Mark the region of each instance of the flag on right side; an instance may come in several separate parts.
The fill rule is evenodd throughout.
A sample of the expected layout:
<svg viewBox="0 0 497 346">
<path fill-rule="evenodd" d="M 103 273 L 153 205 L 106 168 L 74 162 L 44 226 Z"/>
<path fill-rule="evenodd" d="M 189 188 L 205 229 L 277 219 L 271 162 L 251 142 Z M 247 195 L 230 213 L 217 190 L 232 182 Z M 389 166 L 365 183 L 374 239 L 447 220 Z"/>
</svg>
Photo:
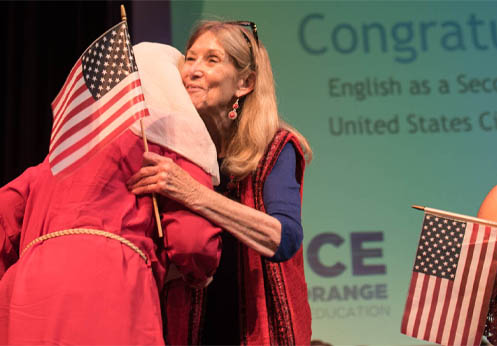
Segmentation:
<svg viewBox="0 0 497 346">
<path fill-rule="evenodd" d="M 457 220 L 426 213 L 422 227 L 401 327 L 401 333 L 416 338 L 445 345 L 479 345 L 482 337 L 497 268 L 497 228 L 476 223 Z"/>
</svg>

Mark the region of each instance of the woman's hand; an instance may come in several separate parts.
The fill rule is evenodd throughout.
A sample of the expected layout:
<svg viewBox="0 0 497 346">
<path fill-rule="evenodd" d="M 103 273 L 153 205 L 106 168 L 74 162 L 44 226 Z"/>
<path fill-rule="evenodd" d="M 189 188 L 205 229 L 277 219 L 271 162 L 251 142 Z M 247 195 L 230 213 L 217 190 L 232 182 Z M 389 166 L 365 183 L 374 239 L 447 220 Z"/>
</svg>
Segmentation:
<svg viewBox="0 0 497 346">
<path fill-rule="evenodd" d="M 175 200 L 191 210 L 199 214 L 235 236 L 239 240 L 262 255 L 268 257 L 272 257 L 276 251 L 281 241 L 281 224 L 276 218 L 237 202 L 231 200 L 196 181 L 184 170 L 170 159 L 151 152 L 146 152 L 143 156 L 143 167 L 128 180 L 127 184 L 130 191 L 135 194 L 152 193 L 157 193 Z"/>
<path fill-rule="evenodd" d="M 128 188 L 133 194 L 157 193 L 175 200 L 183 204 L 188 205 L 192 202 L 192 199 L 198 187 L 199 183 L 194 179 L 184 170 L 170 159 L 152 152 L 144 152 L 143 159 L 142 168 L 131 177 L 127 182 Z"/>
</svg>

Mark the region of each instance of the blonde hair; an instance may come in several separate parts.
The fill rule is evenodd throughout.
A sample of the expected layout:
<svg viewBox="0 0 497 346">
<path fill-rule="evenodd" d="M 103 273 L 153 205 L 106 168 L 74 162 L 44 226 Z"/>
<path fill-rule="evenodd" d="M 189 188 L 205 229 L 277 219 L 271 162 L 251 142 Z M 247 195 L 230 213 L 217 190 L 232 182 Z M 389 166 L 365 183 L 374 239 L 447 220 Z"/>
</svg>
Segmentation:
<svg viewBox="0 0 497 346">
<path fill-rule="evenodd" d="M 241 109 L 235 124 L 234 132 L 228 143 L 226 154 L 221 167 L 222 171 L 240 179 L 255 171 L 260 160 L 264 154 L 268 145 L 279 128 L 287 129 L 296 135 L 304 152 L 307 163 L 312 160 L 312 151 L 305 137 L 281 119 L 278 113 L 273 75 L 269 58 L 267 51 L 261 42 L 257 43 L 250 31 L 239 25 L 217 21 L 206 21 L 199 24 L 187 42 L 186 51 L 190 48 L 199 36 L 206 32 L 213 32 L 233 62 L 241 77 L 248 77 L 251 72 L 255 72 L 255 82 L 253 91 L 244 97 Z"/>
</svg>

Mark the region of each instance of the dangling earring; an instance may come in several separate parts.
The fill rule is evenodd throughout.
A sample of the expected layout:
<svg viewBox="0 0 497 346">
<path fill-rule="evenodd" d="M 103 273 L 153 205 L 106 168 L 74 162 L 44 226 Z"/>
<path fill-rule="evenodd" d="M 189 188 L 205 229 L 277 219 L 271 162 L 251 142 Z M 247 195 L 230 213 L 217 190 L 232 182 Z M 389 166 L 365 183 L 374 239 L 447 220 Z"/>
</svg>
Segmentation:
<svg viewBox="0 0 497 346">
<path fill-rule="evenodd" d="M 237 109 L 239 109 L 239 98 L 237 98 L 236 102 L 233 104 L 232 109 L 228 114 L 228 116 L 231 120 L 235 120 L 237 117 L 238 116 Z"/>
</svg>

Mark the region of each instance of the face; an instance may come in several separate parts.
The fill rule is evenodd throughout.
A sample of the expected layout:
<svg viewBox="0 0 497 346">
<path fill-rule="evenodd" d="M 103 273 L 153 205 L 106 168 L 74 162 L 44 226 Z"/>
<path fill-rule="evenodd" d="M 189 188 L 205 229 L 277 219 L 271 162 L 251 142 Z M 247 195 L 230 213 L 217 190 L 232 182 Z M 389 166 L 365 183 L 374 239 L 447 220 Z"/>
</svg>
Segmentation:
<svg viewBox="0 0 497 346">
<path fill-rule="evenodd" d="M 193 103 L 200 115 L 205 116 L 205 115 L 212 116 L 226 114 L 231 108 L 236 97 L 243 96 L 243 80 L 239 79 L 237 70 L 222 46 L 212 32 L 206 32 L 197 38 L 186 54 L 185 61 L 181 71 L 182 80 L 190 96 Z"/>
</svg>

